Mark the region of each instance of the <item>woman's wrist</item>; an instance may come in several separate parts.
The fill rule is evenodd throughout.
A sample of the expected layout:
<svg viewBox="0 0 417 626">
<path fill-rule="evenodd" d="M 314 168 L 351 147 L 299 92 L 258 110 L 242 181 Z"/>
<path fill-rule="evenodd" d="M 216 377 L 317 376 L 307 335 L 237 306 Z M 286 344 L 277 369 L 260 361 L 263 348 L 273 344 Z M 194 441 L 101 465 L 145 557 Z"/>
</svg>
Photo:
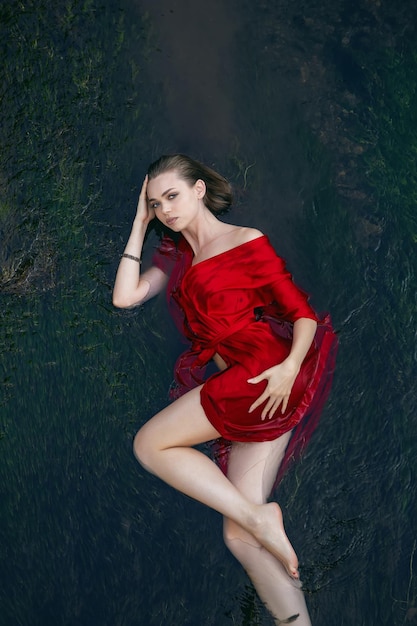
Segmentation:
<svg viewBox="0 0 417 626">
<path fill-rule="evenodd" d="M 132 229 L 132 231 L 136 231 L 144 236 L 146 233 L 148 226 L 149 222 L 139 218 L 140 217 L 136 216 L 133 222 Z"/>
<path fill-rule="evenodd" d="M 135 220 L 133 224 L 129 239 L 127 243 L 125 248 L 124 253 L 130 255 L 134 257 L 141 258 L 144 240 L 146 232 L 146 226 L 138 220 L 138 221 Z"/>
<path fill-rule="evenodd" d="M 286 366 L 292 368 L 292 369 L 296 375 L 300 370 L 302 362 L 297 358 L 293 355 L 290 354 L 284 361 Z"/>
<path fill-rule="evenodd" d="M 124 252 L 121 256 L 122 258 L 126 258 L 130 260 L 134 261 L 140 264 L 142 263 L 142 261 L 140 257 Z"/>
</svg>

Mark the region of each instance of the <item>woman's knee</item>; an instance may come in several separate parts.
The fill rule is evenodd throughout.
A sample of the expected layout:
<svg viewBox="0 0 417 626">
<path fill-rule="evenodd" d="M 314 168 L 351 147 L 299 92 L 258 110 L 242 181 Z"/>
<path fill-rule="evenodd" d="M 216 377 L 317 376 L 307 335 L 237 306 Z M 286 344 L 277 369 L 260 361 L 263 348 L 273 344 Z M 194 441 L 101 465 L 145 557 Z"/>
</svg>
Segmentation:
<svg viewBox="0 0 417 626">
<path fill-rule="evenodd" d="M 149 432 L 149 429 L 146 423 L 137 433 L 134 439 L 133 446 L 133 452 L 138 462 L 148 471 L 152 472 L 153 459 L 156 451 L 155 446 Z"/>
<path fill-rule="evenodd" d="M 232 543 L 236 536 L 234 529 L 234 527 L 237 525 L 229 519 L 228 518 L 224 518 L 223 525 L 223 536 L 224 542 L 226 546 L 230 551 L 231 549 Z"/>
</svg>

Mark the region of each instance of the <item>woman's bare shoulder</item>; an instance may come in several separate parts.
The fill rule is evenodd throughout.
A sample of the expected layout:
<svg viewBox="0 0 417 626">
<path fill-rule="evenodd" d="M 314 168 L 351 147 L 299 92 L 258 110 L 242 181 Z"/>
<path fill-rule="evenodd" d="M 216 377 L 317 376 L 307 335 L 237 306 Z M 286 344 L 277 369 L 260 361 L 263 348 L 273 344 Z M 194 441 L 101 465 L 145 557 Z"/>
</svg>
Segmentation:
<svg viewBox="0 0 417 626">
<path fill-rule="evenodd" d="M 263 236 L 264 234 L 259 230 L 254 228 L 248 227 L 239 227 L 236 232 L 236 241 L 240 244 L 246 243 Z"/>
</svg>

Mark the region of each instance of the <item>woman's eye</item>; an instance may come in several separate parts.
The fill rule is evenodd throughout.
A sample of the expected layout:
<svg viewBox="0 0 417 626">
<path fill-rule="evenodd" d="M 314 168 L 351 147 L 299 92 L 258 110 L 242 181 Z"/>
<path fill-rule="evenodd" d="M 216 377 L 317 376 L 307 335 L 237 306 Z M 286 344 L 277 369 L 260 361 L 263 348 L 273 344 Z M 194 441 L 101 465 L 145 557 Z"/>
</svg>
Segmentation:
<svg viewBox="0 0 417 626">
<path fill-rule="evenodd" d="M 178 195 L 176 194 L 169 194 L 168 199 L 171 199 L 169 200 L 173 199 Z"/>
</svg>

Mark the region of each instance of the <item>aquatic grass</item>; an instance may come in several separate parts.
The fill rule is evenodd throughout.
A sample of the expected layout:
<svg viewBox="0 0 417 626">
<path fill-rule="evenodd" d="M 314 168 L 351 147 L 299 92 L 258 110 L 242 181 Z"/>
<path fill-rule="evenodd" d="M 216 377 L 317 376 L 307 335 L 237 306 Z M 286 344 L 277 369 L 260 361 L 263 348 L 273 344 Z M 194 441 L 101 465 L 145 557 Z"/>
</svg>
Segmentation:
<svg viewBox="0 0 417 626">
<path fill-rule="evenodd" d="M 6 436 L 2 442 L 3 462 L 0 483 L 2 487 L 2 557 L 13 561 L 13 569 L 3 586 L 5 614 L 23 615 L 21 622 L 28 623 L 29 616 L 35 614 L 39 624 L 43 616 L 60 611 L 63 622 L 76 618 L 78 605 L 80 618 L 89 612 L 86 602 L 99 605 L 106 578 L 120 598 L 124 597 L 128 580 L 117 582 L 120 576 L 111 576 L 111 565 L 142 544 L 140 527 L 146 530 L 141 509 L 132 498 L 137 491 L 142 501 L 140 481 L 131 451 L 132 433 L 152 410 L 148 403 L 162 402 L 167 389 L 158 389 L 139 364 L 132 362 L 129 344 L 134 328 L 130 328 L 123 341 L 118 333 L 113 344 L 106 329 L 104 342 L 102 325 L 93 319 L 87 330 L 81 321 L 91 319 L 92 309 L 84 311 L 73 303 L 65 312 L 55 307 L 54 317 L 41 316 L 27 331 L 25 356 L 9 355 L 10 370 L 14 372 L 12 379 L 16 392 L 20 379 L 25 387 L 25 395 L 17 395 L 6 406 Z M 136 387 L 135 380 L 146 380 L 150 397 L 141 394 L 141 404 L 126 398 Z M 25 582 L 26 593 L 23 599 L 15 593 L 36 563 L 36 576 Z M 149 343 L 143 347 L 144 357 L 149 364 L 157 347 Z M 132 528 L 133 538 L 126 542 L 125 531 L 126 523 Z M 31 396 L 33 400 L 27 424 L 27 399 Z M 48 582 L 40 604 L 39 586 Z M 120 370 L 120 362 L 130 363 L 129 371 Z M 74 323 L 74 311 L 81 319 Z M 126 356 L 121 358 L 121 343 Z M 69 332 L 67 322 L 73 323 Z M 132 503 L 126 506 L 125 498 Z"/>
<path fill-rule="evenodd" d="M 309 506 L 326 511 L 321 530 L 311 545 L 312 567 L 306 570 L 308 587 L 313 591 L 312 604 L 314 612 L 314 595 L 320 589 L 321 603 L 339 605 L 333 582 L 343 577 L 344 561 L 353 558 L 357 564 L 356 573 L 361 585 L 366 585 L 372 601 L 364 623 L 403 623 L 407 610 L 414 607 L 416 591 L 411 555 L 415 534 L 415 409 L 415 319 L 416 307 L 415 242 L 417 181 L 415 175 L 417 140 L 415 113 L 417 58 L 414 52 L 387 50 L 378 66 L 366 58 L 371 100 L 363 127 L 359 119 L 354 129 L 355 141 L 362 138 L 368 148 L 358 157 L 360 170 L 375 199 L 374 205 L 367 207 L 367 219 L 379 225 L 376 243 L 363 236 L 363 216 L 354 213 L 348 203 L 339 199 L 333 190 L 331 168 L 322 166 L 322 149 L 314 137 L 305 132 L 304 139 L 314 166 L 321 169 L 323 178 L 307 210 L 305 223 L 300 221 L 300 239 L 313 276 L 320 276 L 319 286 L 330 296 L 331 310 L 340 336 L 340 349 L 330 406 L 326 407 L 321 428 L 314 438 L 307 456 L 314 463 L 307 476 L 302 463 L 283 486 L 285 494 L 307 480 L 314 494 Z M 345 536 L 333 533 L 331 514 L 343 508 L 340 498 L 348 502 L 354 516 Z M 353 608 L 361 603 L 352 583 L 343 586 L 344 604 Z M 320 564 L 316 545 L 322 545 L 326 561 Z M 334 588 L 330 594 L 323 591 L 331 579 Z M 338 460 L 335 441 L 339 441 L 340 455 Z M 325 477 L 330 468 L 333 484 Z M 340 623 L 351 623 L 347 614 Z M 337 552 L 332 557 L 332 539 Z M 315 468 L 315 454 L 321 459 Z"/>
<path fill-rule="evenodd" d="M 397 466 L 402 437 L 394 428 L 393 412 L 401 395 L 390 385 L 388 394 L 383 384 L 396 371 L 395 363 L 386 366 L 388 353 L 394 360 L 402 353 L 392 349 L 392 315 L 401 317 L 388 290 L 381 299 L 379 276 L 384 269 L 385 244 L 380 226 L 384 223 L 376 209 L 367 216 L 356 213 L 353 207 L 341 199 L 335 187 L 332 157 L 304 123 L 294 114 L 286 164 L 273 157 L 276 144 L 287 140 L 287 134 L 274 135 L 281 107 L 280 76 L 276 84 L 260 65 L 255 76 L 248 72 L 247 85 L 262 97 L 262 107 L 253 96 L 245 107 L 245 115 L 252 113 L 253 135 L 269 139 L 260 146 L 254 140 L 257 164 L 251 171 L 256 219 L 260 225 L 267 224 L 268 232 L 276 230 L 277 249 L 288 255 L 288 240 L 292 241 L 289 260 L 297 280 L 314 295 L 312 301 L 318 310 L 330 310 L 340 341 L 340 346 L 332 392 L 305 456 L 284 479 L 275 495 L 283 507 L 287 531 L 300 556 L 302 579 L 308 593 L 313 622 L 334 624 L 335 614 L 340 624 L 352 624 L 352 619 L 365 624 L 400 622 L 403 615 L 395 614 L 390 598 L 393 586 L 405 582 L 398 570 L 407 551 L 409 532 L 396 527 L 403 496 L 397 496 L 399 476 L 391 471 Z M 284 181 L 282 172 L 295 160 L 295 167 Z M 376 222 L 376 233 L 364 234 L 363 229 Z M 297 199 L 288 191 L 287 185 L 299 191 Z M 388 266 L 386 276 L 393 276 L 393 266 Z M 269 58 L 264 60 L 274 66 L 272 49 Z M 403 464 L 411 468 L 411 456 Z M 409 520 L 402 516 L 407 528 L 411 528 Z M 269 194 L 270 184 L 277 192 Z M 383 577 L 384 592 L 379 591 Z M 409 302 L 409 292 L 402 299 Z M 384 571 L 385 559 L 390 562 Z M 396 241 L 402 240 L 397 231 Z"/>
<path fill-rule="evenodd" d="M 2 529 L 0 559 L 9 563 L 7 580 L 2 580 L 2 615 L 19 624 L 119 622 L 120 606 L 135 597 L 141 574 L 132 578 L 130 562 L 138 573 L 150 557 L 142 552 L 149 526 L 142 514 L 143 488 L 131 450 L 132 435 L 141 423 L 165 403 L 170 377 L 167 368 L 153 374 L 155 359 L 165 363 L 166 351 L 160 334 L 156 332 L 158 307 L 149 306 L 145 318 L 141 311 L 118 313 L 110 305 L 109 267 L 123 243 L 110 237 L 111 227 L 103 222 L 104 210 L 118 196 L 126 198 L 135 165 L 133 159 L 124 163 L 117 190 L 106 177 L 116 165 L 120 145 L 133 155 L 140 147 L 137 104 L 138 82 L 133 87 L 120 70 L 125 61 L 123 14 L 91 3 L 67 2 L 51 9 L 46 3 L 17 5 L 9 12 L 3 6 L 2 18 L 9 28 L 7 43 L 2 38 L 7 79 L 6 123 L 2 128 L 4 144 L 2 167 L 6 177 L 7 209 L 3 214 L 2 230 L 9 236 L 8 248 L 2 248 L 3 286 L 0 341 L 2 349 L 2 464 L 0 472 Z M 99 19 L 97 26 L 103 39 L 94 42 L 85 26 L 86 20 Z M 128 21 L 130 43 L 140 41 L 134 22 Z M 140 614 L 143 599 L 135 603 L 134 614 Z M 104 609 L 105 588 L 113 590 Z"/>
<path fill-rule="evenodd" d="M 3 230 L 11 243 L 2 250 L 3 288 L 12 289 L 21 284 L 30 289 L 30 271 L 37 262 L 41 274 L 43 259 L 59 248 L 69 235 L 84 227 L 88 218 L 110 188 L 106 174 L 115 163 L 118 147 L 130 140 L 137 147 L 137 140 L 127 129 L 142 108 L 137 101 L 138 85 L 129 82 L 119 67 L 125 63 L 124 32 L 125 11 L 108 6 L 68 1 L 52 8 L 46 3 L 26 3 L 24 7 L 12 4 L 4 6 L 2 47 L 4 62 L 4 90 L 3 103 L 5 121 L 0 132 L 3 147 L 1 167 L 6 200 L 2 205 Z M 99 18 L 102 38 L 98 42 L 91 37 L 88 25 Z M 141 25 L 129 20 L 129 38 L 139 40 Z M 22 262 L 30 269 L 23 275 L 15 263 L 21 249 Z M 133 172 L 126 167 L 120 181 L 126 183 Z M 54 243 L 44 241 L 54 233 Z M 34 241 L 38 243 L 34 251 Z"/>
<path fill-rule="evenodd" d="M 1 5 L 0 19 L 11 31 L 4 55 L 7 81 L 5 124 L 0 132 L 10 158 L 0 157 L 8 181 L 2 228 L 9 234 L 7 263 L 20 261 L 4 276 L 0 323 L 2 412 L 0 420 L 2 463 L 0 467 L 0 559 L 9 565 L 7 578 L 2 581 L 2 615 L 17 624 L 159 624 L 173 616 L 181 624 L 261 623 L 265 617 L 250 587 L 242 594 L 246 578 L 220 543 L 220 517 L 170 490 L 135 464 L 130 447 L 135 430 L 165 403 L 175 349 L 167 352 L 161 301 L 134 311 L 114 311 L 110 304 L 111 284 L 134 204 L 134 162 L 148 140 L 159 141 L 155 128 L 143 129 L 149 105 L 140 99 L 142 60 L 127 53 L 150 38 L 120 11 L 93 2 L 73 2 L 51 7 L 44 3 Z M 290 220 L 292 230 L 305 234 L 297 255 L 317 303 L 331 309 L 341 341 L 334 387 L 319 427 L 302 462 L 286 477 L 277 495 L 284 504 L 290 535 L 302 556 L 302 571 L 316 622 L 349 624 L 360 614 L 361 623 L 400 623 L 416 598 L 413 554 L 415 505 L 415 385 L 410 383 L 415 357 L 412 344 L 415 294 L 412 202 L 404 213 L 399 202 L 396 163 L 400 158 L 389 122 L 390 103 L 382 120 L 379 102 L 367 116 L 375 124 L 354 130 L 367 146 L 384 131 L 383 178 L 378 175 L 381 157 L 364 152 L 364 171 L 375 171 L 381 190 L 370 216 L 381 228 L 379 245 L 368 246 L 354 214 L 336 198 L 327 157 L 310 135 L 302 142 L 315 182 L 313 189 L 299 185 L 307 210 L 300 220 Z M 253 134 L 261 137 L 276 124 L 275 87 L 265 92 L 260 77 L 256 87 L 272 97 L 262 116 L 254 102 Z M 240 168 L 240 177 L 247 175 L 255 194 L 263 189 L 260 171 L 274 152 L 272 147 L 252 169 Z M 259 224 L 271 222 L 271 205 L 261 207 Z M 409 147 L 408 167 L 412 166 L 413 149 Z M 256 142 L 257 158 L 263 152 Z M 279 173 L 278 165 L 269 180 Z"/>
</svg>

